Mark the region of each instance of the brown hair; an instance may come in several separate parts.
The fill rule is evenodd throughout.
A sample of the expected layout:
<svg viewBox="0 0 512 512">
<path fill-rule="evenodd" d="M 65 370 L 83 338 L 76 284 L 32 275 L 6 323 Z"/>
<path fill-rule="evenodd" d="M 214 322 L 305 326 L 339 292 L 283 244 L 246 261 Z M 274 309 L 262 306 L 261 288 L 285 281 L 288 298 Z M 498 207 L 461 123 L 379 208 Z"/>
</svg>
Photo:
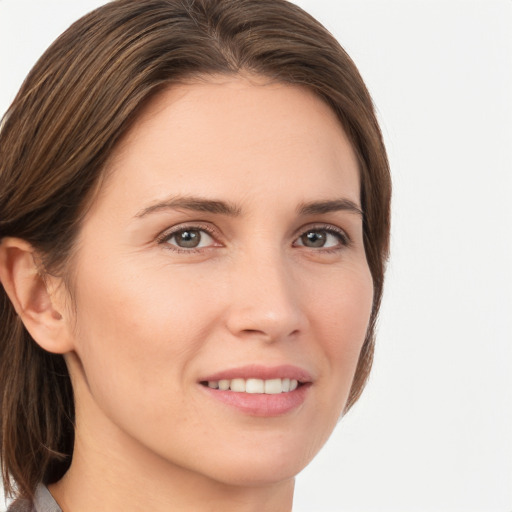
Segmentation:
<svg viewBox="0 0 512 512">
<path fill-rule="evenodd" d="M 368 92 L 353 62 L 332 36 L 314 19 L 295 5 L 281 0 L 115 0 L 81 18 L 56 40 L 35 65 L 3 119 L 0 135 L 0 240 L 9 235 L 29 241 L 41 257 L 46 271 L 63 272 L 76 238 L 85 204 L 97 186 L 110 153 L 139 115 L 143 106 L 163 88 L 195 75 L 230 74 L 246 71 L 308 88 L 324 100 L 337 114 L 359 158 L 365 249 L 374 284 L 374 302 L 368 330 L 347 405 L 347 410 L 358 399 L 368 376 L 372 361 L 375 323 L 380 303 L 389 242 L 390 177 L 385 149 Z M 26 331 L 2 287 L 0 291 L 0 399 L 2 475 L 7 493 L 31 498 L 37 482 L 48 484 L 59 480 L 70 465 L 74 439 L 74 413 L 73 392 L 63 356 L 43 351 Z"/>
</svg>

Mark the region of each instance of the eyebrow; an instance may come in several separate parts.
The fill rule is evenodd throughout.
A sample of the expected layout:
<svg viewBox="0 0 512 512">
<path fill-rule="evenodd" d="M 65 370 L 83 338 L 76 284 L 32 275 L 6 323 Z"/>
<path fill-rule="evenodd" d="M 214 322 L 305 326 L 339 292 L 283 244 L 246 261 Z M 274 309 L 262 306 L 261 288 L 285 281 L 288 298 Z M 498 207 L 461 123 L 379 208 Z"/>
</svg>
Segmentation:
<svg viewBox="0 0 512 512">
<path fill-rule="evenodd" d="M 340 211 L 345 211 L 356 214 L 363 217 L 363 210 L 354 202 L 345 198 L 337 199 L 304 203 L 298 206 L 298 213 L 301 215 L 317 215 Z"/>
<path fill-rule="evenodd" d="M 163 210 L 172 209 L 182 209 L 231 216 L 239 216 L 241 213 L 241 208 L 235 204 L 219 200 L 213 200 L 199 197 L 189 196 L 177 196 L 154 204 L 139 211 L 136 215 L 137 219 L 143 217 L 149 214 Z"/>
<path fill-rule="evenodd" d="M 137 219 L 159 211 L 171 209 L 182 209 L 229 216 L 233 217 L 240 216 L 242 211 L 241 207 L 234 203 L 218 200 L 192 196 L 176 196 L 151 205 L 139 211 L 135 216 Z M 297 209 L 298 214 L 302 216 L 324 214 L 339 211 L 347 211 L 363 217 L 363 213 L 361 209 L 357 204 L 350 200 L 345 198 L 319 201 L 314 201 L 300 204 Z"/>
</svg>

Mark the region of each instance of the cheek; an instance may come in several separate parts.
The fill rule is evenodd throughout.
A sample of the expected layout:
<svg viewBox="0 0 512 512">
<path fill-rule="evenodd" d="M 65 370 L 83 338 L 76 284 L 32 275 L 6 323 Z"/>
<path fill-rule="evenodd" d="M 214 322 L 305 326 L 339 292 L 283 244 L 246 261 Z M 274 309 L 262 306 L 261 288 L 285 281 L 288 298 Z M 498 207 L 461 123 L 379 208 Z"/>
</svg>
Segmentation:
<svg viewBox="0 0 512 512">
<path fill-rule="evenodd" d="M 124 268 L 118 265 L 100 273 L 97 269 L 83 268 L 81 272 L 89 278 L 81 280 L 83 284 L 77 294 L 78 328 L 76 339 L 76 350 L 81 361 L 92 393 L 99 399 L 114 400 L 128 391 L 134 400 L 125 400 L 128 407 L 131 402 L 135 408 L 137 395 L 144 395 L 146 400 L 163 395 L 179 385 L 186 375 L 188 363 L 200 349 L 205 335 L 211 328 L 216 316 L 212 301 L 205 300 L 206 287 L 194 286 L 187 280 L 179 279 L 180 272 L 174 272 L 171 280 L 166 278 L 165 271 L 142 272 L 130 275 L 128 265 Z M 210 304 L 210 307 L 197 308 L 198 304 Z"/>
<path fill-rule="evenodd" d="M 362 346 L 365 340 L 373 303 L 373 284 L 370 271 L 367 266 L 362 266 L 340 275 L 339 279 L 333 279 L 323 287 L 323 291 L 316 287 L 316 291 L 310 290 L 317 300 L 311 300 L 312 308 L 310 315 L 313 332 L 317 333 L 318 344 L 325 361 L 325 365 L 329 370 L 325 376 L 331 381 L 326 387 L 330 389 L 330 393 L 326 397 L 326 407 L 328 401 L 337 405 L 336 409 L 341 411 L 348 397 L 354 376 Z"/>
<path fill-rule="evenodd" d="M 321 337 L 324 341 L 328 350 L 334 355 L 344 354 L 348 357 L 358 355 L 365 338 L 373 303 L 373 284 L 371 274 L 367 265 L 360 264 L 334 275 L 318 284 L 312 283 L 306 295 L 311 299 L 310 303 L 312 308 L 311 317 L 316 329 L 324 333 Z"/>
</svg>

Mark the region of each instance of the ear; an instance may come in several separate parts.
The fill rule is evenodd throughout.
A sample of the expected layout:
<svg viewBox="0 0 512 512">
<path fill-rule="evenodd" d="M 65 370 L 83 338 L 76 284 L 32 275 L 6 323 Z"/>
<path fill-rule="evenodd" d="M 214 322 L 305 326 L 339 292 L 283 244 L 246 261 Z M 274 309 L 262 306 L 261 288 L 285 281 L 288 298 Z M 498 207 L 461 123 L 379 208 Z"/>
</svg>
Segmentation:
<svg viewBox="0 0 512 512">
<path fill-rule="evenodd" d="M 17 238 L 5 237 L 0 244 L 0 280 L 14 307 L 33 339 L 44 349 L 50 352 L 63 354 L 72 350 L 72 340 L 69 319 L 66 314 L 65 301 L 65 288 L 61 278 L 45 275 L 38 263 L 37 253 L 30 244 L 23 240 Z"/>
</svg>

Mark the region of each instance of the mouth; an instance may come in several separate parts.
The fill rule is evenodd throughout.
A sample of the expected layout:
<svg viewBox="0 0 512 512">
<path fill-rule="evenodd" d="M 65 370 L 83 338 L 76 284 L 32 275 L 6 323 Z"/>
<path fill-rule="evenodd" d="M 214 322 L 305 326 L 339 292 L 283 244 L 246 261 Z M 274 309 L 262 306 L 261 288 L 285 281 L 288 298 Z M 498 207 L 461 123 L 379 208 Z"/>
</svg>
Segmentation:
<svg viewBox="0 0 512 512">
<path fill-rule="evenodd" d="M 309 395 L 308 391 L 313 383 L 312 377 L 304 370 L 294 366 L 267 367 L 263 366 L 250 365 L 245 367 L 220 372 L 200 380 L 200 384 L 208 396 L 245 414 L 264 417 L 284 415 L 300 407 Z"/>
<path fill-rule="evenodd" d="M 294 391 L 300 386 L 305 384 L 295 379 L 285 378 L 262 379 L 256 378 L 235 378 L 233 379 L 227 379 L 203 381 L 201 383 L 202 385 L 212 389 L 218 389 L 222 391 L 230 391 L 238 393 L 261 394 L 276 395 L 274 394 L 288 393 Z"/>
</svg>

